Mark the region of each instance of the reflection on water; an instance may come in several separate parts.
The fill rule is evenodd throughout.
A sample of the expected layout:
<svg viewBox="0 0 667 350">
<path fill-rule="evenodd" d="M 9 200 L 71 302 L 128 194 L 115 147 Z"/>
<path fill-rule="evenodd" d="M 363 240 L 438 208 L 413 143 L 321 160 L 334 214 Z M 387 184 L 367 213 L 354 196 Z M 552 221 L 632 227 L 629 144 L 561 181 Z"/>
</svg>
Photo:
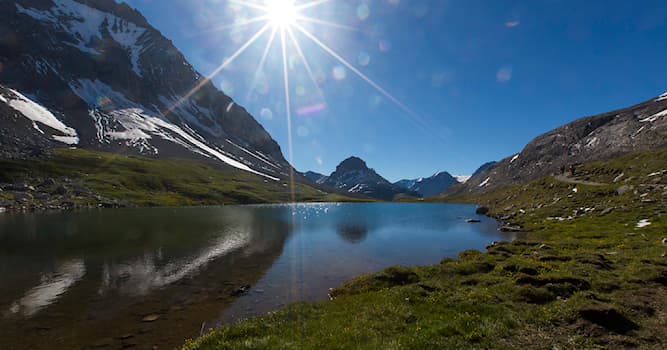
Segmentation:
<svg viewBox="0 0 667 350">
<path fill-rule="evenodd" d="M 101 338 L 109 349 L 129 346 L 128 339 L 141 347 L 174 348 L 186 338 L 197 336 L 203 324 L 210 325 L 264 313 L 289 302 L 326 298 L 327 290 L 354 276 L 398 264 L 429 264 L 468 248 L 481 248 L 490 241 L 513 237 L 501 236 L 494 221 L 484 218 L 480 224 L 466 224 L 464 218 L 474 216 L 474 205 L 394 204 L 315 204 L 136 209 L 109 210 L 50 214 L 0 215 L 0 341 L 4 349 L 64 349 L 98 346 Z M 240 285 L 252 285 L 251 291 L 238 298 L 231 296 Z M 142 322 L 146 315 L 158 315 L 152 323 Z"/>
<path fill-rule="evenodd" d="M 237 232 L 226 236 L 218 238 L 211 246 L 204 249 L 197 255 L 167 263 L 164 267 L 158 267 L 157 263 L 161 258 L 161 250 L 151 254 L 147 254 L 132 261 L 121 263 L 110 263 L 106 262 L 103 266 L 102 277 L 102 284 L 98 293 L 103 294 L 112 289 L 118 290 L 125 294 L 137 296 L 148 294 L 152 289 L 159 288 L 178 281 L 200 270 L 209 262 L 226 254 L 244 247 L 250 243 L 250 232 Z"/>
<path fill-rule="evenodd" d="M 40 284 L 26 292 L 25 295 L 13 303 L 9 309 L 10 314 L 21 314 L 28 317 L 33 315 L 40 310 L 54 302 L 57 298 L 65 293 L 68 289 L 85 275 L 85 266 L 82 260 L 77 259 L 65 262 L 57 266 L 55 272 L 45 272 L 40 277 Z"/>
</svg>

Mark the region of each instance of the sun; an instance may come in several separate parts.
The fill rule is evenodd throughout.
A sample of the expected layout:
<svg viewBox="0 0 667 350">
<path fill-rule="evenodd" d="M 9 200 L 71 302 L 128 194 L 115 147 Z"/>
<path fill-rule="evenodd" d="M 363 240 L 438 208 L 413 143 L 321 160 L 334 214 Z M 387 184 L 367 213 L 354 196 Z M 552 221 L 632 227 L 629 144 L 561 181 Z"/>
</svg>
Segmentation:
<svg viewBox="0 0 667 350">
<path fill-rule="evenodd" d="M 298 9 L 295 5 L 295 0 L 266 0 L 266 11 L 269 21 L 274 27 L 285 28 L 293 25 L 296 23 L 298 15 Z"/>
</svg>

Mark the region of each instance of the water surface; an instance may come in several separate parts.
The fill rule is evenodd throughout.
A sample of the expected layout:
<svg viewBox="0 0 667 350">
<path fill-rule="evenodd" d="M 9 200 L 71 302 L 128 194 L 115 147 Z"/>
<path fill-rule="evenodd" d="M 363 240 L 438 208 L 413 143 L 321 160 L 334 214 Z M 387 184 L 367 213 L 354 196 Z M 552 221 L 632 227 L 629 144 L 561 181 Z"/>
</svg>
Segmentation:
<svg viewBox="0 0 667 350">
<path fill-rule="evenodd" d="M 173 348 L 209 327 L 264 313 L 293 301 L 326 299 L 329 288 L 359 274 L 374 272 L 388 266 L 431 264 L 466 249 L 481 249 L 491 241 L 514 238 L 498 232 L 496 221 L 474 215 L 475 207 L 469 205 L 429 204 L 366 203 L 362 204 L 315 204 L 169 208 L 148 208 L 14 215 L 0 214 L 0 341 L 6 349 L 107 348 Z M 231 295 L 240 285 L 251 285 L 251 291 L 237 298 Z M 482 223 L 471 224 L 464 221 L 473 216 Z"/>
</svg>

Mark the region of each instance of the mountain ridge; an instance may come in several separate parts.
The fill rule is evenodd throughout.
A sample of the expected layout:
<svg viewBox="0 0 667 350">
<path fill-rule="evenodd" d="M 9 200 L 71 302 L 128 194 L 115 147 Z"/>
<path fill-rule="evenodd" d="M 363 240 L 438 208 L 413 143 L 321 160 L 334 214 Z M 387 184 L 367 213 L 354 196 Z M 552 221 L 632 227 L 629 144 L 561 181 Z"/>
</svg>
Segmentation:
<svg viewBox="0 0 667 350">
<path fill-rule="evenodd" d="M 192 67 L 180 51 L 137 11 L 124 4 L 109 0 L 21 0 L 0 3 L 0 144 L 3 158 L 23 157 L 39 150 L 71 146 L 100 151 L 134 154 L 159 158 L 177 157 L 203 160 L 251 172 L 275 180 L 288 177 L 291 169 L 279 146 L 260 124 L 242 107 L 237 104 Z M 43 123 L 44 110 L 48 112 L 51 125 Z M 65 126 L 53 129 L 56 121 Z M 13 108 L 21 104 L 24 108 Z"/>
<path fill-rule="evenodd" d="M 395 182 L 395 185 L 417 192 L 423 197 L 435 196 L 445 191 L 452 186 L 460 183 L 458 179 L 446 171 L 442 171 L 436 173 L 429 177 L 424 177 L 417 179 L 406 179 Z"/>
<path fill-rule="evenodd" d="M 667 93 L 629 107 L 578 119 L 540 135 L 532 140 L 518 153 L 503 159 L 494 164 L 486 163 L 465 184 L 454 186 L 444 196 L 483 193 L 509 185 L 523 183 L 545 176 L 575 171 L 578 165 L 593 161 L 611 159 L 634 151 L 649 150 L 667 147 Z"/>
<path fill-rule="evenodd" d="M 384 200 L 392 200 L 401 195 L 405 196 L 418 197 L 418 193 L 395 185 L 390 182 L 381 176 L 373 169 L 368 167 L 365 161 L 356 156 L 352 156 L 339 163 L 336 170 L 321 183 L 326 186 L 339 190 L 354 194 L 358 194 L 373 198 Z"/>
</svg>

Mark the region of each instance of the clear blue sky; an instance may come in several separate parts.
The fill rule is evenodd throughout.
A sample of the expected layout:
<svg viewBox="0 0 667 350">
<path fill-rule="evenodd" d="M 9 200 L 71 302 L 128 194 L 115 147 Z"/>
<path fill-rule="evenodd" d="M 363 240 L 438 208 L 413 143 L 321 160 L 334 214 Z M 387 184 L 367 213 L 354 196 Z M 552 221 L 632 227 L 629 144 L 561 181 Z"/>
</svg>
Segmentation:
<svg viewBox="0 0 667 350">
<path fill-rule="evenodd" d="M 306 29 L 414 112 L 409 114 L 296 30 L 295 35 L 322 91 L 322 99 L 289 38 L 287 48 L 291 97 L 294 164 L 297 169 L 330 173 L 342 159 L 356 154 L 389 180 L 426 176 L 443 169 L 453 174 L 470 174 L 482 163 L 515 154 L 533 137 L 572 120 L 637 103 L 667 91 L 667 4 L 663 1 L 592 0 L 588 1 L 543 0 L 508 1 L 478 0 L 455 1 L 433 0 L 331 0 L 303 11 L 303 15 L 350 27 L 341 28 L 319 23 L 301 22 Z M 262 27 L 261 21 L 232 29 L 224 27 L 258 16 L 263 12 L 242 6 L 234 6 L 225 0 L 127 0 L 130 5 L 140 10 L 148 20 L 176 45 L 200 73 L 209 74 Z M 288 138 L 284 98 L 280 36 L 276 37 L 254 90 L 249 88 L 270 35 L 268 31 L 214 79 L 215 85 L 246 107 L 279 143 L 288 158 Z M 263 4 L 263 0 L 244 0 Z"/>
</svg>

